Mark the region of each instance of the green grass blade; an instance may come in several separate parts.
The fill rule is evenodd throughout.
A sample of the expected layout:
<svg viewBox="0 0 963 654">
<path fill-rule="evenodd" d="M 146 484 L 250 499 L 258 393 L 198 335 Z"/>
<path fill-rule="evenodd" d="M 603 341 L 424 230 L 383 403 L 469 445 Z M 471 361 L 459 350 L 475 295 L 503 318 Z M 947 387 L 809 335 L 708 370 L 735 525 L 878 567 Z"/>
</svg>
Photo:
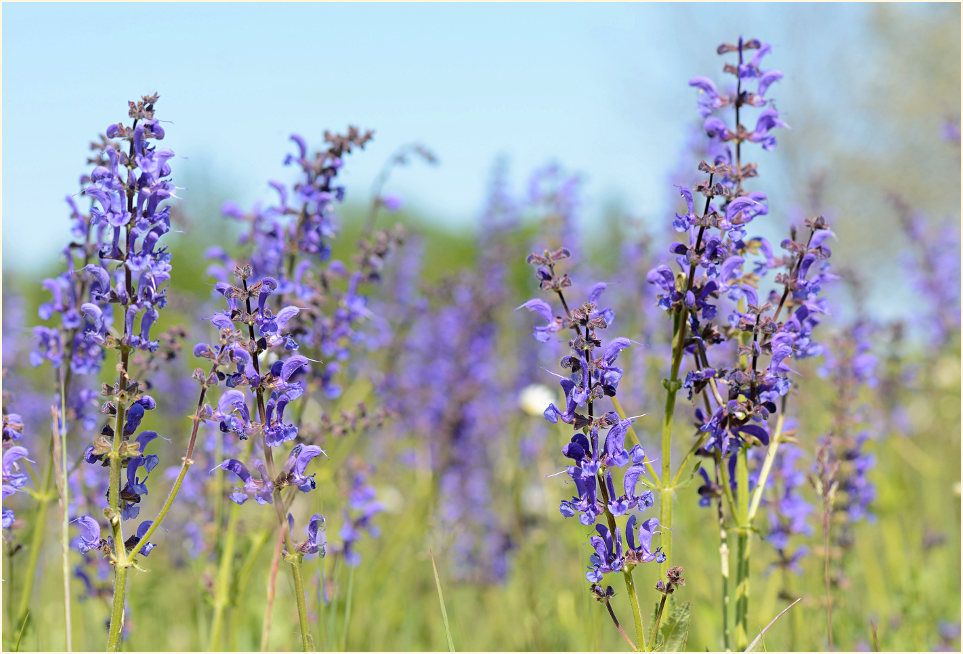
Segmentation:
<svg viewBox="0 0 963 654">
<path fill-rule="evenodd" d="M 456 652 L 452 638 L 446 609 L 441 585 L 433 554 L 429 547 L 429 553 L 431 558 L 435 582 L 438 593 L 439 601 L 445 629 L 449 650 L 451 652 Z"/>
<path fill-rule="evenodd" d="M 760 642 L 763 636 L 768 630 L 781 616 L 787 612 L 803 598 L 799 597 L 778 614 L 769 622 L 749 645 L 745 651 L 748 652 L 752 652 Z"/>
</svg>

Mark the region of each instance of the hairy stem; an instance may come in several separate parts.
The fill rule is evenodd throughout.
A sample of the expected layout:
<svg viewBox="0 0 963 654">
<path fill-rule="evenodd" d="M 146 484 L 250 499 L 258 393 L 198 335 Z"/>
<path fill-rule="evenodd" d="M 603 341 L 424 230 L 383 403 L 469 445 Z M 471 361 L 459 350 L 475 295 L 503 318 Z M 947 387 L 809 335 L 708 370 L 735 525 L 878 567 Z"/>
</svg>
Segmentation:
<svg viewBox="0 0 963 654">
<path fill-rule="evenodd" d="M 658 630 L 663 614 L 667 596 L 666 594 L 662 594 L 655 619 L 653 625 L 653 629 L 651 641 L 654 647 L 658 640 Z"/>
<path fill-rule="evenodd" d="M 107 648 L 108 652 L 115 652 L 119 650 L 124 620 L 126 586 L 128 567 L 121 565 L 115 567 L 115 579 L 110 626 Z"/>
<path fill-rule="evenodd" d="M 672 474 L 671 459 L 671 436 L 676 396 L 679 387 L 678 374 L 681 363 L 684 346 L 686 323 L 682 310 L 678 310 L 674 317 L 674 325 L 673 352 L 670 376 L 665 382 L 666 396 L 661 435 L 661 459 L 662 469 L 660 489 L 660 526 L 662 530 L 660 541 L 665 558 L 659 565 L 660 579 L 671 564 L 672 544 L 671 524 L 672 520 L 672 498 L 674 492 L 669 483 Z"/>
<path fill-rule="evenodd" d="M 749 576 L 750 566 L 751 532 L 747 522 L 749 497 L 748 490 L 748 447 L 742 447 L 738 454 L 736 470 L 738 498 L 738 508 L 737 521 L 739 525 L 739 531 L 737 541 L 737 552 L 738 556 L 737 569 L 735 647 L 739 650 L 745 650 L 748 645 L 748 613 L 750 580 Z"/>
<path fill-rule="evenodd" d="M 623 570 L 623 575 L 628 593 L 633 614 L 637 636 L 640 640 L 642 650 L 648 649 L 645 637 L 645 633 L 641 610 L 631 570 L 627 568 Z"/>
<path fill-rule="evenodd" d="M 722 584 L 722 619 L 724 647 L 726 651 L 731 651 L 732 636 L 729 618 L 730 603 L 729 572 L 729 558 L 728 537 L 721 495 L 716 501 L 719 530 L 719 539 L 720 571 Z M 720 485 L 721 454 L 717 452 L 715 458 L 715 484 Z"/>
<path fill-rule="evenodd" d="M 127 572 L 127 560 L 123 535 L 120 502 L 120 480 L 121 458 L 119 451 L 125 426 L 127 375 L 129 349 L 121 345 L 121 366 L 118 375 L 118 394 L 115 423 L 112 446 L 109 453 L 110 473 L 108 489 L 108 518 L 113 536 L 115 551 L 114 556 L 115 578 L 113 603 L 108 642 L 108 651 L 117 651 L 123 627 Z"/>
<path fill-rule="evenodd" d="M 280 532 L 285 541 L 287 548 L 287 560 L 291 564 L 297 596 L 299 623 L 304 651 L 311 651 L 313 647 L 310 634 L 310 628 L 307 622 L 302 574 L 300 565 L 303 554 L 296 552 L 292 537 L 287 528 L 287 522 L 285 518 L 284 504 L 281 495 L 281 488 L 275 485 L 273 491 L 273 505 L 278 519 Z M 259 418 L 262 428 L 266 428 L 267 421 L 263 387 L 259 385 L 256 391 L 256 399 Z M 248 326 L 252 349 L 252 360 L 256 373 L 260 376 L 259 352 L 256 345 L 257 341 L 254 330 L 253 322 L 249 322 Z M 265 463 L 271 478 L 276 480 L 276 472 L 273 459 L 273 451 L 264 438 L 262 442 Z M 245 299 L 248 316 L 252 314 L 251 300 L 249 294 Z M 247 291 L 247 280 L 243 279 L 243 290 Z"/>
<path fill-rule="evenodd" d="M 313 651 L 314 647 L 307 616 L 305 595 L 302 570 L 302 564 L 303 554 L 298 553 L 288 555 L 287 561 L 292 567 L 295 588 L 300 631 L 301 631 L 302 647 L 305 652 Z M 348 615 L 346 612 L 346 626 L 347 624 Z"/>
</svg>

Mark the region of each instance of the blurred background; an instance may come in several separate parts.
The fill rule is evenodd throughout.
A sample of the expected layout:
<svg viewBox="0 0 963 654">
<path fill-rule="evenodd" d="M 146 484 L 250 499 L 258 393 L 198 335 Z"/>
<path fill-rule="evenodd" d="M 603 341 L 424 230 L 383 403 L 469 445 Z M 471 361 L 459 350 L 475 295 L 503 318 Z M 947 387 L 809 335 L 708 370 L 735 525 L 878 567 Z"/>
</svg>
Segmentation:
<svg viewBox="0 0 963 654">
<path fill-rule="evenodd" d="M 955 7 L 941 4 L 750 5 L 482 6 L 239 5 L 228 10 L 220 5 L 13 5 L 4 8 L 4 271 L 43 269 L 57 255 L 64 194 L 74 192 L 87 144 L 130 98 L 160 92 L 184 202 L 199 223 L 217 222 L 212 210 L 229 198 L 246 207 L 280 174 L 286 138 L 292 131 L 319 139 L 324 129 L 340 130 L 349 123 L 377 131 L 375 140 L 346 172 L 348 206 L 362 204 L 385 159 L 401 145 L 415 140 L 431 147 L 442 163 L 432 171 L 401 170 L 391 179 L 411 215 L 454 233 L 470 228 L 481 207 L 488 172 L 497 156 L 507 157 L 519 185 L 530 170 L 553 160 L 583 175 L 585 200 L 578 216 L 588 239 L 605 240 L 597 225 L 606 212 L 631 213 L 656 226 L 677 198 L 668 179 L 696 117 L 688 78 L 721 72 L 714 44 L 753 34 L 774 46 L 768 64 L 786 73 L 775 97 L 790 131 L 783 136 L 779 155 L 765 161 L 765 182 L 777 211 L 802 198 L 811 176 L 824 175 L 824 202 L 846 218 L 838 227 L 845 252 L 882 260 L 899 252 L 895 217 L 885 207 L 884 193 L 895 189 L 914 197 L 917 207 L 937 215 L 960 205 L 956 154 L 939 140 L 943 123 L 959 118 L 959 27 Z M 908 300 L 907 289 L 883 266 L 871 286 L 875 298 Z M 105 45 L 133 37 L 140 46 L 121 55 Z M 885 301 L 878 310 L 893 313 L 898 302 Z"/>
<path fill-rule="evenodd" d="M 267 180 L 293 178 L 282 162 L 295 132 L 319 147 L 324 130 L 341 131 L 349 124 L 376 131 L 372 142 L 349 158 L 341 177 L 347 189 L 335 255 L 348 258 L 376 193 L 404 200 L 381 224 L 402 223 L 417 250 L 419 294 L 433 312 L 461 305 L 451 277 L 483 277 L 491 268 L 483 248 L 496 194 L 524 208 L 504 235 L 507 288 L 491 307 L 503 352 L 533 347 L 528 318 L 510 312 L 537 292 L 523 255 L 566 234 L 575 237 L 581 285 L 617 277 L 622 314 L 656 358 L 666 329 L 632 317 L 647 296 L 644 263 L 663 257 L 679 202 L 676 185 L 696 182 L 699 127 L 691 76 L 723 77 L 715 45 L 744 35 L 773 45 L 765 64 L 786 74 L 771 92 L 786 123 L 774 153 L 753 152 L 771 208 L 759 231 L 778 244 L 789 222 L 823 212 L 838 237 L 832 260 L 858 283 L 832 290 L 835 330 L 860 317 L 902 330 L 896 386 L 907 416 L 878 433 L 875 521 L 859 524 L 838 623 L 839 649 L 872 648 L 871 621 L 885 650 L 959 648 L 960 595 L 959 250 L 960 164 L 960 6 L 955 4 L 751 4 L 566 5 L 8 4 L 3 6 L 3 341 L 4 387 L 42 388 L 50 374 L 25 364 L 31 329 L 48 295 L 38 282 L 60 270 L 58 255 L 68 239 L 67 195 L 78 197 L 89 145 L 111 123 L 126 119 L 126 101 L 157 91 L 178 194 L 171 297 L 180 295 L 159 326 L 185 325 L 190 344 L 204 336 L 194 306 L 209 299 L 212 282 L 203 253 L 209 245 L 233 246 L 239 228 L 220 215 L 225 200 L 247 207 L 274 197 Z M 428 424 L 406 415 L 371 434 L 353 434 L 333 451 L 380 461 L 374 485 L 384 505 L 380 538 L 361 542 L 364 564 L 355 571 L 317 569 L 318 636 L 329 649 L 441 649 L 446 646 L 426 546 L 438 553 L 458 649 L 617 649 L 624 646 L 584 587 L 585 529 L 558 516 L 558 499 L 571 493 L 549 475 L 562 468 L 562 433 L 526 412 L 532 392 L 555 393 L 555 382 L 537 367 L 554 365 L 550 357 L 498 373 L 511 377 L 509 435 L 492 460 L 502 475 L 477 482 L 494 486 L 497 524 L 499 563 L 467 564 L 443 533 L 453 520 L 416 464 Z M 132 605 L 135 650 L 203 648 L 214 562 L 185 556 L 187 575 L 142 575 Z M 679 538 L 679 561 L 686 560 L 694 616 L 688 649 L 719 649 L 713 541 Z M 956 260 L 955 274 L 943 277 L 956 306 L 933 307 L 912 274 L 933 259 L 906 225 L 910 213 Z M 803 626 L 819 617 L 819 560 L 810 560 L 804 578 L 815 575 L 804 605 L 767 637 L 767 648 L 823 649 L 827 643 Z M 257 648 L 265 582 L 257 572 L 250 596 L 235 598 L 230 647 Z M 579 190 L 561 233 L 555 215 L 532 199 L 532 175 L 538 170 Z M 345 371 L 344 393 L 329 409 L 334 413 L 377 395 L 377 365 Z M 75 639 L 89 649 L 102 648 L 103 599 L 95 596 L 76 608 Z M 655 410 L 658 375 L 644 356 L 632 364 L 639 380 L 632 414 Z M 761 627 L 783 606 L 779 574 L 761 580 L 754 624 Z M 272 648 L 291 647 L 296 623 L 282 582 Z M 58 625 L 58 573 L 38 580 L 44 622 Z M 21 649 L 60 649 L 62 626 L 28 633 Z M 957 317 L 953 335 L 937 343 L 925 322 L 941 310 Z M 416 154 L 381 178 L 394 153 L 415 142 L 434 154 L 432 162 Z M 814 382 L 800 406 L 828 408 L 833 389 Z M 46 434 L 49 415 L 25 411 L 26 433 Z M 675 529 L 695 533 L 700 517 L 692 489 L 686 518 Z M 874 353 L 885 362 L 897 347 L 881 335 Z M 52 540 L 39 565 L 57 566 L 57 544 Z M 865 389 L 866 401 L 883 415 L 880 391 Z M 401 276 L 408 259 L 403 249 L 388 278 Z M 268 549 L 251 561 L 252 569 L 268 570 Z M 177 461 L 182 447 L 174 437 L 164 461 Z M 830 418 L 815 416 L 807 427 L 817 435 Z M 626 253 L 636 243 L 646 244 L 636 260 Z"/>
</svg>

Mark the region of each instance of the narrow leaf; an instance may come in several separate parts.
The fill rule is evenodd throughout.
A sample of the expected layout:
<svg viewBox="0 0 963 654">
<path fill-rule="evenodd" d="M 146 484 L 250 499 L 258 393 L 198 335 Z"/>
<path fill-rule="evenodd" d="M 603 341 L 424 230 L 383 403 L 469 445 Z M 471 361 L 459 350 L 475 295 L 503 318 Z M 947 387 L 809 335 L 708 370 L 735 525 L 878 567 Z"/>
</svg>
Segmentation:
<svg viewBox="0 0 963 654">
<path fill-rule="evenodd" d="M 453 643 L 441 585 L 434 558 L 431 550 L 429 547 L 429 553 L 431 558 L 435 582 L 438 593 L 440 606 L 441 611 L 445 628 L 449 651 L 454 652 L 456 651 Z"/>
<path fill-rule="evenodd" d="M 749 645 L 745 651 L 750 652 L 754 651 L 755 647 L 760 643 L 762 638 L 765 633 L 781 616 L 787 612 L 800 601 L 801 601 L 802 597 L 798 598 L 778 614 L 769 622 Z"/>
<path fill-rule="evenodd" d="M 23 621 L 19 630 L 17 636 L 13 652 L 20 652 L 21 641 L 28 623 L 31 616 L 29 610 L 25 615 Z"/>
</svg>

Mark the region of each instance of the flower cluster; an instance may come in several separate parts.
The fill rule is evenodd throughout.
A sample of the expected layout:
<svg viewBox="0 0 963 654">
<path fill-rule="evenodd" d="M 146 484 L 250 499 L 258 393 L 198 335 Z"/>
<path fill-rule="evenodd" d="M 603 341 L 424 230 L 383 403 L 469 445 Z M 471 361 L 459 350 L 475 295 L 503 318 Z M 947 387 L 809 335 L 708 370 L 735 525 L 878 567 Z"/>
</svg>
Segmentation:
<svg viewBox="0 0 963 654">
<path fill-rule="evenodd" d="M 551 402 L 544 412 L 547 421 L 570 424 L 577 430 L 561 453 L 573 461 L 566 471 L 575 484 L 578 495 L 560 503 L 560 511 L 565 518 L 578 515 L 582 525 L 592 525 L 603 515 L 607 524 L 596 524 L 598 535 L 592 536 L 591 543 L 594 550 L 586 576 L 589 581 L 599 582 L 606 573 L 621 571 L 626 564 L 666 560 L 659 549 L 651 550 L 651 538 L 658 528 L 658 519 L 652 518 L 636 527 L 637 517 L 631 514 L 627 523 L 625 544 L 615 518 L 626 514 L 633 509 L 642 511 L 653 505 L 654 499 L 651 491 L 639 490 L 639 483 L 645 472 L 645 453 L 639 443 L 626 451 L 625 440 L 632 419 L 622 419 L 613 411 L 597 416 L 595 405 L 604 398 L 616 396 L 623 371 L 616 364 L 620 352 L 631 345 L 629 339 L 617 337 L 604 344 L 600 334 L 614 319 L 614 312 L 598 304 L 606 284 L 597 284 L 588 292 L 588 301 L 579 306 L 569 307 L 563 291 L 573 285 L 568 275 L 557 273 L 556 266 L 571 255 L 567 249 L 528 255 L 528 262 L 535 267 L 541 289 L 557 295 L 565 316 L 555 316 L 550 305 L 543 300 L 533 299 L 521 305 L 545 319 L 547 324 L 535 328 L 534 337 L 543 343 L 551 332 L 570 331 L 569 353 L 559 361 L 567 376 L 558 375 L 565 396 L 564 411 Z M 623 494 L 618 494 L 611 470 L 625 467 L 622 486 Z M 606 431 L 603 439 L 600 430 Z"/>
<path fill-rule="evenodd" d="M 284 165 L 295 165 L 300 169 L 302 176 L 291 189 L 279 181 L 269 182 L 278 194 L 278 204 L 265 207 L 258 204 L 250 214 L 246 214 L 233 202 L 226 203 L 221 209 L 225 215 L 250 223 L 250 233 L 242 236 L 242 243 L 249 243 L 252 247 L 251 264 L 258 276 L 271 276 L 284 282 L 279 292 L 299 294 L 299 279 L 307 267 L 330 258 L 332 240 L 336 232 L 334 205 L 343 201 L 345 190 L 338 182 L 337 177 L 344 164 L 343 157 L 355 148 L 363 149 L 373 136 L 373 131 L 362 132 L 351 126 L 347 133 L 342 135 L 325 132 L 324 138 L 329 148 L 309 156 L 306 140 L 296 133 L 290 137 L 297 147 L 297 154 L 289 154 L 284 161 Z M 293 269 L 297 255 L 308 255 L 298 271 Z"/>
<path fill-rule="evenodd" d="M 228 300 L 228 310 L 217 313 L 211 321 L 220 329 L 220 349 L 202 343 L 194 352 L 237 368 L 226 374 L 227 389 L 204 417 L 216 422 L 221 432 L 263 444 L 264 457 L 244 461 L 230 457 L 216 467 L 234 473 L 240 482 L 230 497 L 238 505 L 252 498 L 260 504 L 278 504 L 281 491 L 288 485 L 306 493 L 316 486 L 306 467 L 315 457 L 326 454 L 316 442 L 321 434 L 337 436 L 384 420 L 380 411 L 370 416 L 362 406 L 361 415 L 342 413 L 342 424 L 323 411 L 318 428 L 303 434 L 303 407 L 292 420 L 292 403 L 317 388 L 329 399 L 340 397 L 343 368 L 353 349 L 367 339 L 360 326 L 375 316 L 369 307 L 365 286 L 380 281 L 387 253 L 403 240 L 401 232 L 379 231 L 363 236 L 352 264 L 331 258 L 331 247 L 337 232 L 336 206 L 344 200 L 345 190 L 338 180 L 345 156 L 367 145 L 374 133 L 350 127 L 345 134 L 324 133 L 325 148 L 310 155 L 304 137 L 291 135 L 297 150 L 283 161 L 298 170 L 298 180 L 291 186 L 273 180 L 269 185 L 277 192 L 277 202 L 245 212 L 231 202 L 222 206 L 223 213 L 248 225 L 239 243 L 249 251 L 249 263 L 238 266 L 222 248 L 210 248 L 207 256 L 216 262 L 208 269 L 219 281 L 214 288 Z M 342 533 L 346 557 L 353 566 L 361 560 L 354 545 L 361 531 L 376 533 L 369 520 L 381 507 L 372 501 L 352 508 L 363 515 L 347 518 Z M 274 470 L 272 449 L 290 441 L 296 443 L 280 470 Z M 324 518 L 309 524 L 309 551 L 324 552 L 318 530 Z M 274 314 L 266 302 L 271 294 L 281 306 Z M 396 202 L 387 199 L 377 206 L 397 206 Z M 239 283 L 229 282 L 232 267 Z M 324 361 L 324 366 L 310 366 L 311 361 Z M 374 491 L 357 479 L 367 494 Z M 286 497 L 279 512 L 290 504 Z M 248 279 L 260 280 L 248 287 Z"/>
<path fill-rule="evenodd" d="M 248 224 L 250 229 L 241 236 L 241 244 L 250 247 L 250 263 L 254 275 L 264 280 L 271 279 L 275 290 L 281 297 L 297 303 L 301 310 L 277 317 L 285 322 L 292 320 L 287 348 L 295 348 L 295 342 L 325 361 L 327 365 L 311 370 L 327 397 L 336 398 L 342 393 L 337 377 L 352 348 L 365 339 L 360 324 L 372 317 L 363 286 L 380 279 L 386 254 L 402 240 L 401 232 L 379 231 L 361 241 L 353 268 L 340 261 L 330 259 L 332 241 L 337 232 L 335 206 L 344 200 L 345 188 L 338 184 L 337 177 L 344 164 L 343 157 L 356 149 L 362 149 L 373 137 L 373 132 L 350 127 L 345 134 L 324 133 L 326 148 L 309 157 L 305 138 L 292 134 L 298 152 L 287 156 L 284 163 L 299 168 L 299 180 L 290 188 L 277 180 L 269 183 L 278 194 L 278 203 L 264 207 L 259 204 L 247 214 L 234 203 L 226 203 L 222 209 L 224 214 Z M 232 263 L 221 248 L 211 248 L 208 256 L 219 261 L 211 270 L 225 285 Z"/>
<path fill-rule="evenodd" d="M 160 240 L 170 231 L 171 209 L 165 201 L 175 196 L 169 161 L 175 156 L 171 150 L 158 148 L 152 142 L 163 139 L 166 132 L 155 117 L 156 94 L 129 103 L 130 126 L 120 123 L 108 126 L 99 155 L 83 193 L 93 200 L 88 221 L 77 213 L 76 232 L 87 226 L 88 246 L 93 229 L 98 234 L 97 249 L 83 248 L 85 261 L 96 255 L 98 263 L 86 263 L 81 271 L 83 283 L 78 289 L 88 296 L 79 309 L 83 317 L 82 338 L 94 347 L 118 352 L 117 381 L 103 386 L 101 413 L 107 415 L 107 422 L 82 457 L 90 465 L 126 468 L 126 484 L 106 489 L 110 510 L 118 509 L 122 520 L 139 516 L 141 498 L 148 493 L 146 481 L 159 462 L 159 457 L 144 450 L 159 435 L 150 429 L 137 433 L 145 416 L 157 406 L 154 398 L 145 393 L 147 383 L 133 379 L 130 352 L 154 353 L 160 342 L 151 338 L 151 329 L 167 302 L 165 285 L 170 281 L 171 256 Z M 77 542 L 82 552 L 96 548 L 91 543 L 99 540 L 99 524 L 91 517 L 76 518 L 83 534 Z M 135 534 L 123 543 L 128 550 L 136 546 L 151 524 L 143 521 Z M 110 317 L 112 305 L 117 306 L 121 314 L 116 333 Z M 112 537 L 102 549 L 107 554 L 115 546 Z M 151 546 L 147 543 L 139 549 L 146 554 Z"/>
<path fill-rule="evenodd" d="M 74 521 L 78 527 L 79 535 L 73 542 L 73 546 L 81 552 L 86 553 L 96 549 L 110 555 L 114 548 L 114 543 L 110 536 L 103 538 L 101 534 L 101 526 L 97 521 L 88 516 L 81 516 Z M 138 526 L 135 534 L 125 540 L 125 547 L 129 551 L 137 545 L 146 534 L 153 521 L 142 521 Z M 149 555 L 155 545 L 148 542 L 143 545 L 140 551 L 144 556 Z"/>
<path fill-rule="evenodd" d="M 165 131 L 154 117 L 155 94 L 130 105 L 130 117 L 135 119 L 130 127 L 118 123 L 107 128 L 106 137 L 129 142 L 127 153 L 108 144 L 105 148 L 106 165 L 96 166 L 90 176 L 91 183 L 84 193 L 95 200 L 90 221 L 93 226 L 103 225 L 108 233 L 112 232 L 111 240 L 104 243 L 99 252 L 100 264 L 88 264 L 85 269 L 90 281 L 90 301 L 82 305 L 81 311 L 91 324 L 83 331 L 89 342 L 104 343 L 109 337 L 100 302 L 116 303 L 122 307 L 124 328 L 119 345 L 153 352 L 159 343 L 151 339 L 150 331 L 166 301 L 163 285 L 170 280 L 171 255 L 159 240 L 170 231 L 170 206 L 162 203 L 175 195 L 169 162 L 175 153 L 151 145 L 151 141 L 164 139 Z M 108 261 L 123 262 L 113 280 L 105 265 Z"/>
<path fill-rule="evenodd" d="M 250 265 L 235 268 L 237 284 L 219 283 L 214 288 L 226 301 L 227 309 L 216 313 L 209 321 L 219 330 L 219 343 L 215 346 L 202 342 L 194 347 L 194 356 L 211 361 L 213 372 L 206 375 L 198 368 L 194 377 L 201 385 L 216 386 L 223 380 L 225 386 L 215 406 L 207 405 L 200 416 L 217 424 L 221 432 L 235 434 L 239 440 L 253 439 L 264 444 L 266 458 L 272 449 L 294 439 L 298 436 L 298 426 L 285 418 L 285 411 L 290 403 L 302 397 L 305 389 L 301 377 L 310 368 L 309 359 L 301 354 L 291 354 L 285 359 L 282 354 L 299 349 L 287 331 L 288 323 L 299 310 L 293 306 L 285 306 L 274 313 L 267 300 L 279 287 L 277 280 L 267 277 L 249 285 L 253 272 Z M 242 461 L 230 458 L 217 466 L 236 475 L 243 485 L 231 494 L 231 500 L 241 505 L 251 497 L 261 504 L 270 504 L 283 487 L 292 486 L 306 493 L 315 487 L 313 476 L 305 474 L 308 463 L 323 452 L 319 446 L 298 444 L 294 446 L 279 472 L 268 470 L 273 461 L 253 460 L 250 465 L 260 476 L 254 477 Z M 267 370 L 261 370 L 261 356 L 270 351 L 281 352 Z"/>
<path fill-rule="evenodd" d="M 769 443 L 768 417 L 777 410 L 776 402 L 791 390 L 789 359 L 819 355 L 821 348 L 812 338 L 812 331 L 828 308 L 820 295 L 824 283 L 831 280 L 827 260 L 831 253 L 825 242 L 833 235 L 823 217 L 806 220 L 807 236 L 797 236 L 795 230 L 780 244 L 786 254 L 778 257 L 765 237 L 746 237 L 750 221 L 769 212 L 765 193 L 745 190 L 743 182 L 758 175 L 756 164 L 742 162 L 742 144 L 759 143 L 768 151 L 776 145 L 771 130 L 784 126 L 773 103 L 764 96 L 772 83 L 783 77 L 779 71 L 761 69 L 761 59 L 771 49 L 757 40 L 739 41 L 737 45 L 722 44 L 718 53 L 737 52 L 739 65 L 726 64 L 724 71 L 737 77 L 735 91 L 720 94 L 713 82 L 700 76 L 689 82 L 700 91 L 699 112 L 706 117 L 704 129 L 718 153 L 711 163 L 704 161 L 698 167 L 709 178 L 692 188 L 680 187 L 686 210 L 675 218 L 674 227 L 688 238 L 671 246 L 679 271 L 662 264 L 650 270 L 647 280 L 660 289 L 658 305 L 678 317 L 683 348 L 673 363 L 674 369 L 691 356 L 692 366 L 681 383 L 691 399 L 701 393 L 705 405 L 696 408 L 696 419 L 705 435 L 704 449 L 730 454 L 743 444 Z M 748 131 L 741 123 L 740 113 L 747 107 L 762 108 L 754 130 Z M 763 293 L 759 283 L 769 271 L 775 271 L 774 284 L 783 288 Z M 716 113 L 731 106 L 735 114 L 735 126 L 730 130 Z M 709 360 L 713 348 L 735 363 L 726 367 Z M 697 209 L 696 193 L 706 198 L 700 213 Z M 757 50 L 751 61 L 744 60 L 747 51 Z"/>
</svg>

